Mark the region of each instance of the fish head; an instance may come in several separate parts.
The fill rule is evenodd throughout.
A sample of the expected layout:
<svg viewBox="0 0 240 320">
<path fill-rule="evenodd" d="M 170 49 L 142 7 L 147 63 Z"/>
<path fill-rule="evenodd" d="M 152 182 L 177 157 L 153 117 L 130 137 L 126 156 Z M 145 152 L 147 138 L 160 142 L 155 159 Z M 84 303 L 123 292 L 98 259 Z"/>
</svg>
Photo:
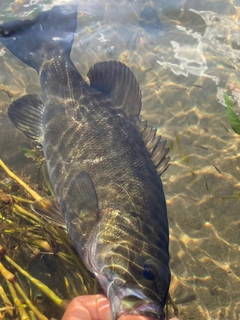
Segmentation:
<svg viewBox="0 0 240 320">
<path fill-rule="evenodd" d="M 139 248 L 136 249 L 136 243 L 132 243 L 128 241 L 114 242 L 108 243 L 98 256 L 98 263 L 103 263 L 95 274 L 99 282 L 110 300 L 111 307 L 114 320 L 119 318 L 123 314 L 136 314 L 149 317 L 150 318 L 164 320 L 165 318 L 164 308 L 166 303 L 170 281 L 170 271 L 168 265 L 168 255 L 164 262 L 159 259 L 157 254 L 158 248 L 147 242 L 143 243 L 139 243 Z M 157 250 L 154 256 L 154 250 Z M 144 247 L 144 250 L 140 249 Z"/>
<path fill-rule="evenodd" d="M 103 269 L 101 274 L 96 274 L 97 277 L 101 285 L 104 289 L 110 301 L 113 317 L 113 319 L 118 319 L 123 314 L 136 314 L 146 316 L 151 318 L 164 320 L 165 318 L 164 307 L 166 303 L 170 280 L 170 272 L 168 268 L 158 263 L 152 259 L 148 259 L 143 262 L 141 268 L 138 266 L 128 266 L 127 270 L 122 267 L 122 265 L 117 265 L 107 266 Z"/>
<path fill-rule="evenodd" d="M 147 260 L 143 265 L 142 270 L 142 274 L 137 276 L 135 271 L 130 269 L 129 272 L 133 272 L 134 277 L 121 274 L 116 274 L 111 282 L 109 281 L 107 290 L 107 294 L 111 304 L 112 312 L 114 319 L 118 319 L 121 314 L 136 314 L 146 316 L 151 318 L 164 320 L 165 318 L 164 307 L 166 302 L 170 279 L 169 270 L 163 270 L 151 260 Z"/>
</svg>

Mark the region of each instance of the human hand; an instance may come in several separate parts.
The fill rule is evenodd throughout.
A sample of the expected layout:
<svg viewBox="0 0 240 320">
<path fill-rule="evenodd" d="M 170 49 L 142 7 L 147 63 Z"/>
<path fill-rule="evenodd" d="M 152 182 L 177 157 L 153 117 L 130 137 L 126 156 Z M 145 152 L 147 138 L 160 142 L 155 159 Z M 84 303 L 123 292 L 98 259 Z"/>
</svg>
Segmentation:
<svg viewBox="0 0 240 320">
<path fill-rule="evenodd" d="M 112 320 L 112 316 L 109 301 L 106 296 L 102 295 L 88 295 L 86 296 L 79 296 L 73 299 L 70 303 L 62 319 L 63 320 Z M 121 315 L 120 320 L 149 320 L 151 319 L 140 315 Z M 173 320 L 179 320 L 174 318 Z"/>
</svg>

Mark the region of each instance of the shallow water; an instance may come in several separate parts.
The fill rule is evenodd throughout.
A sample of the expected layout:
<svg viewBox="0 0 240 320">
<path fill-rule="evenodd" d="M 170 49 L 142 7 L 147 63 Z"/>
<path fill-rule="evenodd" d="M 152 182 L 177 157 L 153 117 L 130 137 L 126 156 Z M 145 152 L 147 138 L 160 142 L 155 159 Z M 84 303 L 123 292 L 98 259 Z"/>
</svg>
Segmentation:
<svg viewBox="0 0 240 320">
<path fill-rule="evenodd" d="M 93 0 L 91 1 L 79 1 L 79 17 L 78 28 L 72 53 L 72 59 L 81 73 L 85 77 L 90 66 L 99 61 L 116 59 L 121 61 L 131 68 L 141 85 L 143 101 L 142 118 L 148 120 L 168 142 L 170 148 L 171 166 L 162 176 L 167 202 L 170 227 L 170 242 L 172 281 L 170 292 L 179 307 L 180 319 L 240 319 L 240 213 L 240 137 L 233 132 L 228 123 L 223 102 L 222 94 L 226 90 L 237 102 L 240 97 L 240 78 L 239 74 L 240 62 L 240 1 L 201 1 L 197 0 L 181 1 L 148 1 L 160 20 L 155 20 L 155 27 L 148 27 L 138 20 L 147 2 L 138 0 L 133 1 Z M 36 72 L 22 63 L 0 45 L 0 156 L 15 172 L 23 169 L 35 179 L 37 171 L 19 150 L 19 146 L 31 147 L 29 140 L 17 132 L 7 118 L 7 108 L 11 101 L 27 93 L 40 93 L 40 86 Z M 0 4 L 0 20 L 7 20 L 9 16 L 27 17 L 38 7 L 50 8 L 42 1 L 17 1 L 11 2 L 2 0 Z"/>
</svg>

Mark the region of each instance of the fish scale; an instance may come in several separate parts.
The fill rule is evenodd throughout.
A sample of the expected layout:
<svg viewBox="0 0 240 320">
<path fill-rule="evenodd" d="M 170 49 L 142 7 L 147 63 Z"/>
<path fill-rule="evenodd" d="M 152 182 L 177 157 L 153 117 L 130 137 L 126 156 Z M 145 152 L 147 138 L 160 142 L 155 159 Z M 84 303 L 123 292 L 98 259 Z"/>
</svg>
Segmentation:
<svg viewBox="0 0 240 320">
<path fill-rule="evenodd" d="M 51 10 L 40 13 L 34 20 L 14 21 L 0 25 L 0 41 L 15 55 L 38 72 L 42 90 L 42 100 L 34 94 L 24 96 L 12 103 L 8 111 L 9 117 L 17 128 L 42 145 L 50 180 L 55 193 L 55 198 L 38 201 L 32 206 L 35 211 L 67 229 L 75 247 L 87 268 L 94 273 L 110 301 L 113 318 L 117 319 L 123 314 L 139 314 L 163 320 L 165 316 L 164 311 L 170 280 L 168 243 L 169 237 L 166 203 L 160 176 L 167 168 L 169 160 L 165 143 L 156 135 L 156 131 L 140 119 L 141 103 L 141 92 L 136 79 L 128 67 L 118 61 L 106 61 L 95 64 L 88 72 L 89 84 L 82 77 L 70 59 L 70 54 L 77 23 L 77 7 L 73 5 L 53 7 Z"/>
</svg>

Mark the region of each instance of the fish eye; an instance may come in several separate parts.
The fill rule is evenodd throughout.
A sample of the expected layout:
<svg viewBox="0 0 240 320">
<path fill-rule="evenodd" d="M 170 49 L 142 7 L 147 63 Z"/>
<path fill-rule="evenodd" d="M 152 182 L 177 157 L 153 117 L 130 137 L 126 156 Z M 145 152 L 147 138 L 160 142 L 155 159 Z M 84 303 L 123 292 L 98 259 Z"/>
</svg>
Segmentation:
<svg viewBox="0 0 240 320">
<path fill-rule="evenodd" d="M 148 280 L 153 281 L 157 278 L 158 274 L 158 269 L 159 269 L 157 265 L 154 261 L 148 260 L 144 263 L 143 268 L 143 276 Z"/>
</svg>

